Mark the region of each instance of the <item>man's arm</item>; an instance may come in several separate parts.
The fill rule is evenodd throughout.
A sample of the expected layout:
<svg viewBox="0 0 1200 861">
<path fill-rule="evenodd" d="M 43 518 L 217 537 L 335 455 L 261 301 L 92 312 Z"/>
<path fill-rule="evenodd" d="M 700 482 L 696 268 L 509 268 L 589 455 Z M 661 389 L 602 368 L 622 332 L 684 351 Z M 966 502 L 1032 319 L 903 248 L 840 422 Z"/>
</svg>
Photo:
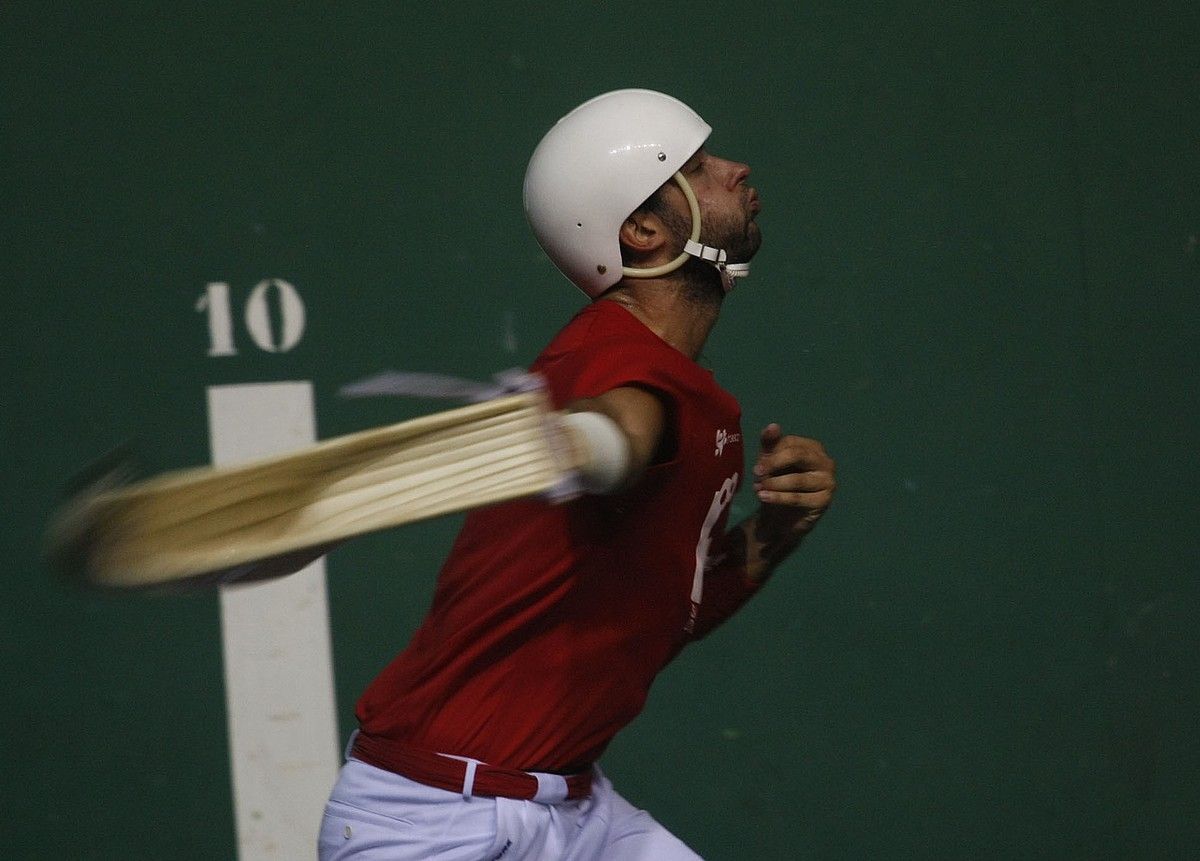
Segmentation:
<svg viewBox="0 0 1200 861">
<path fill-rule="evenodd" d="M 835 464 L 818 441 L 793 435 L 784 436 L 779 425 L 772 423 L 762 431 L 759 455 L 753 469 L 755 491 L 761 503 L 759 511 L 726 533 L 726 563 L 737 566 L 746 582 L 759 585 L 781 561 L 789 555 L 816 524 L 830 504 L 836 487 Z M 661 400 L 649 391 L 635 387 L 618 387 L 594 398 L 573 401 L 567 408 L 570 413 L 595 412 L 611 420 L 627 443 L 620 479 L 612 491 L 627 489 L 637 483 L 658 453 L 667 416 Z M 595 441 L 578 432 L 573 434 L 577 462 L 587 472 L 589 462 L 596 460 Z"/>
<path fill-rule="evenodd" d="M 629 385 L 612 389 L 594 398 L 576 400 L 568 405 L 567 426 L 570 430 L 577 465 L 593 492 L 612 493 L 627 489 L 637 483 L 653 461 L 661 443 L 666 421 L 665 409 L 659 397 L 646 390 Z M 580 418 L 590 413 L 594 418 L 582 423 Z"/>
<path fill-rule="evenodd" d="M 753 470 L 755 492 L 761 503 L 758 512 L 734 528 L 742 530 L 745 547 L 745 577 L 755 584 L 763 582 L 777 565 L 791 553 L 814 527 L 830 505 L 836 488 L 835 464 L 817 440 L 792 435 L 784 436 L 779 425 L 772 423 L 762 432 L 760 452 Z"/>
<path fill-rule="evenodd" d="M 771 424 L 762 433 L 760 451 L 753 470 L 755 492 L 761 503 L 758 512 L 729 529 L 713 547 L 714 566 L 705 576 L 704 597 L 692 636 L 698 640 L 732 615 L 761 588 L 772 572 L 801 542 L 814 527 L 830 504 L 836 486 L 834 462 L 816 440 L 795 436 L 784 436 L 778 424 Z"/>
<path fill-rule="evenodd" d="M 731 615 L 763 585 L 774 569 L 798 546 L 827 510 L 836 488 L 835 464 L 817 440 L 783 433 L 779 425 L 772 423 L 762 431 L 759 454 L 753 468 L 753 486 L 760 503 L 758 512 L 734 526 L 715 542 L 712 551 L 713 569 L 706 574 L 704 596 L 694 634 L 699 638 Z M 575 401 L 567 409 L 574 414 L 593 413 L 610 420 L 613 433 L 623 445 L 619 475 L 608 469 L 608 493 L 634 486 L 654 460 L 660 446 L 667 415 L 658 396 L 637 387 L 619 387 L 594 398 Z M 597 453 L 610 447 L 606 438 L 573 429 L 576 460 L 585 476 L 597 470 L 597 460 L 612 466 L 613 452 Z"/>
</svg>

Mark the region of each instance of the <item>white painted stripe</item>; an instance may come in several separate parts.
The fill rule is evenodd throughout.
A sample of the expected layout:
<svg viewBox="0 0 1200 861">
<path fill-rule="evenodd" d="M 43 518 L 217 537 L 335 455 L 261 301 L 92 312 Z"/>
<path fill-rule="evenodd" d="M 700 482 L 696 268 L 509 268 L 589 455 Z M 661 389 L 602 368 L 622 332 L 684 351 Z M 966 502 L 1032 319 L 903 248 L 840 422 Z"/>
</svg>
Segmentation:
<svg viewBox="0 0 1200 861">
<path fill-rule="evenodd" d="M 231 766 L 239 858 L 243 861 L 314 858 L 322 811 L 340 765 L 324 562 L 322 558 L 294 575 L 262 583 L 223 587 L 220 597 Z M 299 382 L 214 386 L 207 389 L 213 464 L 227 465 L 300 448 L 316 441 L 312 385 Z"/>
</svg>

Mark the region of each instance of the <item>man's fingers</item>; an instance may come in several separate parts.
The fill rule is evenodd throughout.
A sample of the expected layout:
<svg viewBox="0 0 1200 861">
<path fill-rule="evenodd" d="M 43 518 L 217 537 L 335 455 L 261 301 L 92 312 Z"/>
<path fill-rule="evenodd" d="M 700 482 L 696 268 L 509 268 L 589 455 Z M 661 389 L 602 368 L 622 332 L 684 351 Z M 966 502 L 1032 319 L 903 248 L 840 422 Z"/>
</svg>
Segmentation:
<svg viewBox="0 0 1200 861">
<path fill-rule="evenodd" d="M 762 446 L 754 467 L 754 490 L 771 522 L 782 523 L 796 534 L 804 534 L 810 531 L 831 504 L 836 487 L 835 464 L 818 440 L 791 435 L 784 436 L 778 424 L 773 423 L 764 430 L 761 438 Z"/>
<path fill-rule="evenodd" d="M 834 481 L 832 473 L 824 471 L 805 471 L 803 472 L 791 472 L 776 476 L 768 476 L 758 479 L 754 483 L 754 490 L 763 490 L 785 492 L 818 492 L 833 489 Z"/>
<path fill-rule="evenodd" d="M 810 511 L 821 512 L 831 504 L 833 495 L 832 489 L 828 489 L 817 492 L 782 492 L 763 489 L 758 491 L 756 495 L 761 502 L 771 505 L 793 507 Z"/>
<path fill-rule="evenodd" d="M 817 471 L 833 471 L 834 462 L 828 455 L 821 444 L 815 440 L 793 436 L 783 437 L 771 450 L 761 453 L 755 467 L 755 476 L 762 476 L 792 472 Z"/>
</svg>

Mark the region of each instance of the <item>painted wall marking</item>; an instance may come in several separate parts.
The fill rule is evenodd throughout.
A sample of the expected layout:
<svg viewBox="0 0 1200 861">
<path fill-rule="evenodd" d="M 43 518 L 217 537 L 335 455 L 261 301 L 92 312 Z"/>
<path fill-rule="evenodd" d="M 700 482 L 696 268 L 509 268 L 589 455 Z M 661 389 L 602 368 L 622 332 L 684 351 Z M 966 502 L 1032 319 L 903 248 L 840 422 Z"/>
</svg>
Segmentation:
<svg viewBox="0 0 1200 861">
<path fill-rule="evenodd" d="M 265 583 L 223 586 L 220 599 L 231 770 L 239 858 L 243 861 L 271 861 L 313 857 L 324 806 L 340 765 L 324 558 L 293 575 Z M 293 450 L 316 441 L 313 389 L 309 381 L 211 386 L 207 391 L 212 460 L 215 465 L 227 465 Z"/>
</svg>

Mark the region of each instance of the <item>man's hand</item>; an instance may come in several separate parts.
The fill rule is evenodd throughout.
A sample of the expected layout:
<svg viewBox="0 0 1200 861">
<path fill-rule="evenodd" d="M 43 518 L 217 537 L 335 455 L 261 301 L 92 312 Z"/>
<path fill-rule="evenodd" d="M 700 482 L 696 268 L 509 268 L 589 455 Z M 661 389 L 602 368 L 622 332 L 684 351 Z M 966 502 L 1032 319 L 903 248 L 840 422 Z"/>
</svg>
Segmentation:
<svg viewBox="0 0 1200 861">
<path fill-rule="evenodd" d="M 753 468 L 754 489 L 761 503 L 759 510 L 725 533 L 718 563 L 708 574 L 705 597 L 694 635 L 701 636 L 734 613 L 771 575 L 774 569 L 797 547 L 830 505 L 835 488 L 834 463 L 817 440 L 794 436 L 784 436 L 778 424 L 772 424 L 762 431 L 760 452 Z"/>
<path fill-rule="evenodd" d="M 756 525 L 755 538 L 766 544 L 791 544 L 810 532 L 831 503 L 835 488 L 835 464 L 817 440 L 792 435 L 784 436 L 779 425 L 772 423 L 763 430 L 761 437 L 761 450 L 753 470 L 755 492 L 762 504 Z"/>
</svg>

